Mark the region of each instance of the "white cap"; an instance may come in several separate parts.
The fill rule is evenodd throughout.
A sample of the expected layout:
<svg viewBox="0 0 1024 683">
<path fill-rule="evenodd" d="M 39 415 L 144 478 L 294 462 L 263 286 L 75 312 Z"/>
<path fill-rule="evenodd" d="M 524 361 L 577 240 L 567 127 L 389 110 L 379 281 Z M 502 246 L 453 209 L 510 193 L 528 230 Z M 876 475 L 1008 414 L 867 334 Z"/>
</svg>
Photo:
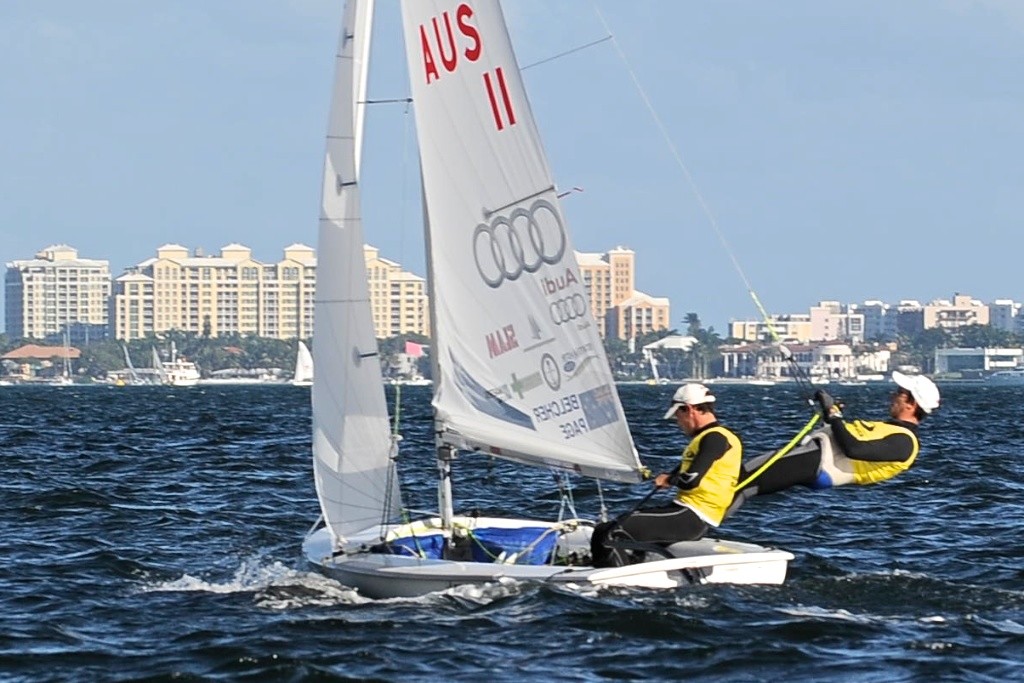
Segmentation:
<svg viewBox="0 0 1024 683">
<path fill-rule="evenodd" d="M 671 406 L 664 416 L 664 419 L 671 419 L 682 404 L 693 405 L 698 405 L 715 402 L 716 398 L 705 385 L 697 383 L 689 383 L 683 385 L 673 394 Z"/>
<path fill-rule="evenodd" d="M 939 407 L 940 401 L 940 391 L 933 381 L 922 375 L 908 375 L 895 371 L 891 374 L 893 381 L 900 387 L 910 392 L 918 406 L 926 413 L 930 413 Z"/>
</svg>

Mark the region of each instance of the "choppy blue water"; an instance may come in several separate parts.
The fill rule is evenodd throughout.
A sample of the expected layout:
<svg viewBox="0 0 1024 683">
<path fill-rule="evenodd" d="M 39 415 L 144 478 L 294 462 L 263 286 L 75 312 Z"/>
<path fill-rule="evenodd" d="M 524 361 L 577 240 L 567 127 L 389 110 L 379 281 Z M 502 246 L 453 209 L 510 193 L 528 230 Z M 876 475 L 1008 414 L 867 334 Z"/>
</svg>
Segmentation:
<svg viewBox="0 0 1024 683">
<path fill-rule="evenodd" d="M 0 678 L 7 680 L 478 680 L 562 680 L 641 679 L 863 681 L 1024 679 L 1024 426 L 1020 423 L 1024 388 L 944 387 L 944 408 L 921 427 L 925 449 L 913 470 L 886 484 L 818 492 L 799 490 L 751 501 L 719 534 L 788 549 L 797 556 L 784 587 L 700 587 L 667 591 L 607 590 L 583 592 L 532 585 L 474 586 L 416 600 L 367 601 L 343 586 L 309 571 L 300 558 L 300 540 L 318 513 L 309 463 L 309 389 L 267 386 L 210 388 L 5 387 L 0 390 L 0 458 Z M 456 494 L 463 508 L 553 515 L 558 505 L 550 475 L 465 456 L 457 464 Z M 790 387 L 718 387 L 720 417 L 743 436 L 749 453 L 782 444 L 810 414 Z M 428 388 L 403 389 L 405 500 L 414 507 L 435 507 Z M 676 464 L 683 436 L 660 418 L 671 387 L 623 386 L 621 393 L 641 453 L 654 470 Z M 850 415 L 882 419 L 888 386 L 838 388 Z M 613 512 L 627 508 L 647 491 L 643 486 L 606 489 Z M 596 511 L 595 488 L 584 480 L 575 489 L 580 514 Z"/>
</svg>

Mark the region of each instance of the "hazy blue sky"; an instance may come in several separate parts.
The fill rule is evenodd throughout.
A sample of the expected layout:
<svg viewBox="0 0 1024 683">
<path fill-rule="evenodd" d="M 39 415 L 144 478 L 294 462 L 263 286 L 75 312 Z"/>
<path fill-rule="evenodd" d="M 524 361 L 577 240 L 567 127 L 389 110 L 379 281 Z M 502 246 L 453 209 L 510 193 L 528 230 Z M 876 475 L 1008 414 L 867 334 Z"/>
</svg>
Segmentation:
<svg viewBox="0 0 1024 683">
<path fill-rule="evenodd" d="M 961 292 L 983 299 L 1024 297 L 1024 77 L 1024 3 L 1016 0 L 647 0 L 602 2 L 600 8 L 757 293 L 771 312 L 802 312 L 819 299 L 935 299 Z M 109 259 L 115 276 L 169 241 L 213 253 L 233 241 L 251 246 L 259 260 L 276 261 L 293 241 L 315 246 L 324 132 L 341 0 L 1 0 L 0 16 L 0 260 L 26 259 L 52 242 L 74 245 L 83 257 Z M 558 185 L 584 187 L 565 204 L 577 248 L 589 252 L 625 245 L 637 252 L 640 290 L 671 298 L 676 325 L 692 310 L 720 331 L 731 318 L 757 317 L 744 286 L 611 44 L 607 43 L 525 70 L 526 82 Z M 404 105 L 374 106 L 368 122 L 363 179 L 367 240 L 415 272 L 424 274 L 413 126 Z M 513 0 L 505 5 L 521 64 L 530 64 L 606 35 L 592 3 L 581 0 Z M 407 91 L 396 0 L 380 0 L 370 97 L 404 97 Z"/>
</svg>

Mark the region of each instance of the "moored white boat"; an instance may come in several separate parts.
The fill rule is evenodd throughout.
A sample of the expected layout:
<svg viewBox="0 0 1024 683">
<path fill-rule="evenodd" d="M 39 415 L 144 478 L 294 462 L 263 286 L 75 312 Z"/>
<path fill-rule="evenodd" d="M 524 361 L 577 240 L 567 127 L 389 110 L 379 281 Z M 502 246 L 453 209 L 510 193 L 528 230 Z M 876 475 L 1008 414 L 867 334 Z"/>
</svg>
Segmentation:
<svg viewBox="0 0 1024 683">
<path fill-rule="evenodd" d="M 350 0 L 345 8 L 328 129 L 318 248 L 320 278 L 317 285 L 313 355 L 316 371 L 312 389 L 314 477 L 324 525 L 313 529 L 302 545 L 311 565 L 372 597 L 413 596 L 459 585 L 507 579 L 663 589 L 693 583 L 782 583 L 791 554 L 751 544 L 712 539 L 640 548 L 641 561 L 624 567 L 596 568 L 589 564 L 591 521 L 572 519 L 541 520 L 455 515 L 451 464 L 457 452 L 476 453 L 611 481 L 640 482 L 646 473 L 634 446 L 590 308 L 574 309 L 571 322 L 555 315 L 560 301 L 585 294 L 582 279 L 498 1 L 404 0 L 402 13 L 420 149 L 428 254 L 439 513 L 405 524 L 397 474 L 398 440 L 389 426 L 366 278 L 359 192 L 361 140 L 373 2 Z"/>
<path fill-rule="evenodd" d="M 1016 368 L 1012 369 L 996 371 L 985 378 L 985 383 L 993 385 L 1012 386 L 1024 385 L 1024 368 Z"/>
<path fill-rule="evenodd" d="M 178 356 L 174 342 L 170 346 L 170 361 L 163 361 L 154 347 L 153 352 L 153 364 L 158 373 L 162 384 L 177 387 L 191 387 L 199 383 L 201 375 L 195 363 Z"/>
</svg>

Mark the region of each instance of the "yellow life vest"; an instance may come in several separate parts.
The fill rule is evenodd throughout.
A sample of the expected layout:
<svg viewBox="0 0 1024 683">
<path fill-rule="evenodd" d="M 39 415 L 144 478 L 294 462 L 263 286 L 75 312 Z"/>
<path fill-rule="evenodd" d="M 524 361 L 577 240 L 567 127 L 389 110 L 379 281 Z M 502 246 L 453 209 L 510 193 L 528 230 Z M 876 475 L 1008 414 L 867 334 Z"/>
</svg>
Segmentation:
<svg viewBox="0 0 1024 683">
<path fill-rule="evenodd" d="M 680 490 L 675 499 L 678 503 L 689 507 L 708 523 L 717 526 L 721 523 L 733 499 L 742 460 L 742 445 L 738 437 L 723 426 L 713 426 L 699 433 L 688 445 L 683 453 L 679 471 L 683 473 L 687 472 L 699 449 L 702 440 L 712 433 L 722 434 L 727 440 L 730 446 L 726 453 L 716 460 L 702 478 L 699 486 L 691 490 Z"/>
<path fill-rule="evenodd" d="M 831 475 L 833 485 L 852 484 L 865 485 L 887 480 L 908 469 L 917 457 L 919 450 L 919 442 L 913 431 L 902 426 L 885 422 L 866 422 L 862 420 L 854 420 L 845 424 L 848 432 L 856 439 L 863 442 L 880 440 L 895 434 L 906 434 L 911 438 L 913 446 L 910 457 L 901 461 L 870 461 L 850 459 L 840 450 L 832 437 L 829 451 L 822 450 L 822 469 Z"/>
</svg>

